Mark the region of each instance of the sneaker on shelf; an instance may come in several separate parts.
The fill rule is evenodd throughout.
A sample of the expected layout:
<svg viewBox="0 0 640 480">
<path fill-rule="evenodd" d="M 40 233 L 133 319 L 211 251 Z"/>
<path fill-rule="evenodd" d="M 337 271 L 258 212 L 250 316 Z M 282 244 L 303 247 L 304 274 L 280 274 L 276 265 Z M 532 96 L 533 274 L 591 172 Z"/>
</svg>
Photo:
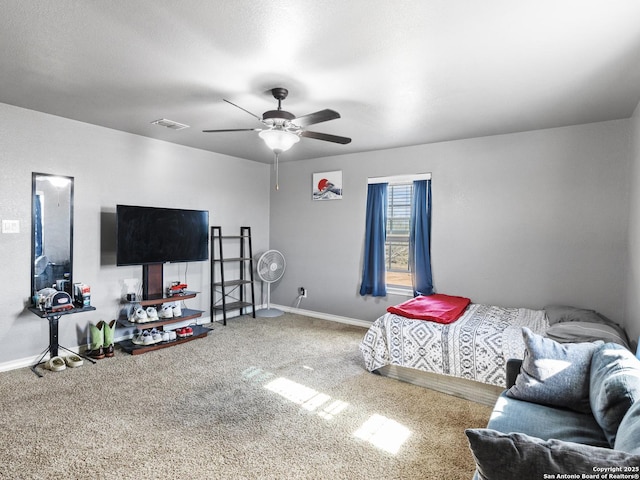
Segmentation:
<svg viewBox="0 0 640 480">
<path fill-rule="evenodd" d="M 174 317 L 181 317 L 182 315 L 182 311 L 179 303 L 177 302 L 172 306 L 173 316 Z"/>
<path fill-rule="evenodd" d="M 169 336 L 169 341 L 174 341 L 178 338 L 177 337 L 176 331 L 172 330 L 170 330 L 166 332 Z"/>
<path fill-rule="evenodd" d="M 132 323 L 136 323 L 136 313 L 138 306 L 132 306 L 129 311 L 128 314 L 128 320 Z"/>
<path fill-rule="evenodd" d="M 132 343 L 136 345 L 144 345 L 143 336 L 144 332 L 142 331 L 138 331 L 136 330 L 132 338 Z"/>
<path fill-rule="evenodd" d="M 186 327 L 179 328 L 176 332 L 178 337 L 183 338 L 185 338 L 193 335 L 193 330 L 190 326 L 186 326 Z"/>
<path fill-rule="evenodd" d="M 171 341 L 170 340 L 170 335 L 168 331 L 163 331 L 161 332 L 160 332 L 162 337 L 162 341 L 165 342 Z"/>
<path fill-rule="evenodd" d="M 159 318 L 165 319 L 168 318 L 173 318 L 174 314 L 173 315 L 173 310 L 171 306 L 165 304 L 160 308 L 159 312 L 157 312 Z"/>
<path fill-rule="evenodd" d="M 148 321 L 155 321 L 159 320 L 158 314 L 156 308 L 152 306 L 148 307 L 147 306 L 146 312 L 147 318 L 148 316 Z"/>
<path fill-rule="evenodd" d="M 154 328 L 155 329 L 152 329 L 150 333 L 152 338 L 152 343 L 158 343 L 162 341 L 163 341 L 163 339 L 162 332 Z"/>
<path fill-rule="evenodd" d="M 152 335 L 149 331 L 145 330 L 142 334 L 141 337 L 142 345 L 151 345 L 155 343 L 155 342 Z"/>
<path fill-rule="evenodd" d="M 134 315 L 134 322 L 139 323 L 144 323 L 148 321 L 147 313 L 146 312 L 144 308 L 140 307 L 135 310 Z"/>
</svg>

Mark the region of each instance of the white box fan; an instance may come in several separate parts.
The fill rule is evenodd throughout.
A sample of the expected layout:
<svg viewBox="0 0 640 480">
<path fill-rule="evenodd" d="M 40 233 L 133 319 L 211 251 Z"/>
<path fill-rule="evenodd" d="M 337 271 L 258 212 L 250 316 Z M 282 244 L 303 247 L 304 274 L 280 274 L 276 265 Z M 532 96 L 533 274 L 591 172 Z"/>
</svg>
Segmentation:
<svg viewBox="0 0 640 480">
<path fill-rule="evenodd" d="M 256 266 L 256 272 L 261 281 L 267 284 L 267 308 L 256 311 L 256 316 L 261 317 L 277 317 L 283 314 L 281 310 L 270 307 L 270 294 L 271 284 L 281 279 L 284 274 L 286 267 L 285 259 L 282 253 L 276 250 L 268 250 L 261 255 L 258 260 Z"/>
</svg>

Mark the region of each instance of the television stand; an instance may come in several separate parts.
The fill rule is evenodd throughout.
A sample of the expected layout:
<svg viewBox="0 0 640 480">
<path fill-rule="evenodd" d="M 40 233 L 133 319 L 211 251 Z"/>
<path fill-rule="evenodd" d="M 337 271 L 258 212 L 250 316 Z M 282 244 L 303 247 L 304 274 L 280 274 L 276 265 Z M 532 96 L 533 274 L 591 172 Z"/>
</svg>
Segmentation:
<svg viewBox="0 0 640 480">
<path fill-rule="evenodd" d="M 143 300 L 156 299 L 160 299 L 164 297 L 163 284 L 163 264 L 150 264 L 148 265 L 143 265 L 143 279 L 142 283 L 143 291 Z"/>
<path fill-rule="evenodd" d="M 130 302 L 144 307 L 153 306 L 158 307 L 165 303 L 178 302 L 196 297 L 198 293 L 189 291 L 169 296 L 164 294 L 163 285 L 163 264 L 143 265 L 143 300 Z M 196 324 L 190 325 L 193 330 L 193 335 L 175 340 L 146 345 L 137 345 L 130 339 L 119 342 L 120 347 L 128 353 L 135 355 L 169 347 L 206 337 L 212 329 Z M 117 319 L 118 323 L 128 328 L 136 328 L 140 330 L 149 330 L 155 328 L 162 331 L 174 324 L 196 319 L 202 317 L 203 311 L 183 308 L 181 317 L 165 318 L 160 318 L 156 321 L 140 323 L 131 322 L 124 315 Z"/>
</svg>

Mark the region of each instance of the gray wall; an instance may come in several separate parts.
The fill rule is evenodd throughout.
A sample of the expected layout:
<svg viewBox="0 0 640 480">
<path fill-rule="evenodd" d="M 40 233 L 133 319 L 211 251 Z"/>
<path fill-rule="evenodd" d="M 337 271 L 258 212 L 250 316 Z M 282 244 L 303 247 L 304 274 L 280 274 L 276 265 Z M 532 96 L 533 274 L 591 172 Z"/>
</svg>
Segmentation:
<svg viewBox="0 0 640 480">
<path fill-rule="evenodd" d="M 433 173 L 432 267 L 437 292 L 467 296 L 477 303 L 539 308 L 551 303 L 564 303 L 598 310 L 618 322 L 623 322 L 626 260 L 629 177 L 631 156 L 630 121 L 622 120 L 602 123 L 456 141 L 281 164 L 279 191 L 271 193 L 270 246 L 283 252 L 288 262 L 285 277 L 271 290 L 274 303 L 295 307 L 298 286 L 306 286 L 310 295 L 301 301 L 300 308 L 371 321 L 383 313 L 388 306 L 407 299 L 393 294 L 381 299 L 358 296 L 362 266 L 367 177 L 426 172 Z M 314 172 L 343 170 L 344 199 L 317 203 L 311 200 L 311 177 Z"/>
<path fill-rule="evenodd" d="M 431 171 L 433 175 L 433 265 L 435 285 L 439 292 L 470 296 L 474 302 L 537 308 L 556 301 L 596 309 L 620 323 L 626 317 L 627 328 L 636 339 L 640 330 L 640 302 L 637 298 L 640 280 L 640 117 L 637 109 L 633 119 L 420 146 L 280 164 L 280 190 L 274 192 L 270 166 L 189 148 L 0 104 L 0 219 L 19 219 L 20 234 L 0 234 L 0 266 L 4 282 L 0 305 L 0 364 L 36 356 L 48 343 L 48 323 L 25 311 L 30 289 L 31 171 L 75 176 L 74 280 L 90 284 L 97 311 L 63 318 L 60 343 L 74 347 L 85 340 L 87 324 L 117 317 L 125 279 L 141 277 L 141 267 L 115 267 L 110 237 L 100 230 L 104 222 L 112 217 L 117 203 L 209 209 L 212 223 L 233 234 L 242 225 L 253 226 L 255 253 L 274 247 L 284 252 L 288 263 L 284 279 L 273 287 L 273 303 L 295 306 L 298 285 L 307 287 L 310 295 L 298 306 L 313 311 L 373 321 L 391 304 L 402 302 L 405 297 L 391 295 L 382 299 L 359 297 L 367 177 Z M 311 200 L 312 173 L 342 169 L 344 176 L 344 199 L 317 203 Z M 203 294 L 187 306 L 209 310 L 209 264 L 189 264 L 187 282 Z M 165 279 L 185 278 L 184 264 L 165 266 Z"/>
<path fill-rule="evenodd" d="M 20 220 L 20 234 L 0 234 L 0 266 L 3 284 L 0 299 L 0 364 L 37 355 L 48 345 L 48 322 L 24 310 L 30 294 L 31 206 L 31 171 L 75 176 L 74 280 L 89 284 L 92 289 L 92 302 L 97 311 L 62 317 L 60 324 L 60 344 L 72 347 L 82 344 L 86 337 L 87 323 L 115 319 L 121 307 L 119 300 L 124 290 L 124 279 L 141 279 L 142 267 L 115 267 L 113 236 L 100 230 L 104 224 L 113 226 L 116 203 L 210 210 L 210 225 L 222 225 L 224 233 L 238 234 L 241 225 L 252 226 L 254 248 L 263 249 L 268 245 L 269 189 L 269 166 L 263 164 L 189 148 L 6 105 L 0 105 L 0 219 Z M 190 289 L 202 292 L 198 298 L 187 301 L 187 307 L 204 310 L 208 317 L 210 276 L 208 262 L 189 263 L 186 279 Z M 165 265 L 165 281 L 185 279 L 185 263 Z"/>
<path fill-rule="evenodd" d="M 626 308 L 627 330 L 632 340 L 637 341 L 640 334 L 640 103 L 631 120 L 631 126 L 633 138 L 632 155 L 631 187 L 629 215 L 629 253 L 626 288 Z"/>
</svg>

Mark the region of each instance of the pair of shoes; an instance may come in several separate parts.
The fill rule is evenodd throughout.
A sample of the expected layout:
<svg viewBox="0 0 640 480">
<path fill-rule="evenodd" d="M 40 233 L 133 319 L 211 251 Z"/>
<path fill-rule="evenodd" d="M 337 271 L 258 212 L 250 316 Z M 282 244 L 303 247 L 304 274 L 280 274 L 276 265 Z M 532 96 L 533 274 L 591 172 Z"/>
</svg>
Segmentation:
<svg viewBox="0 0 640 480">
<path fill-rule="evenodd" d="M 158 313 L 159 318 L 164 318 L 164 319 L 168 318 L 181 317 L 182 313 L 180 305 L 177 302 L 172 305 L 168 304 L 163 305 Z"/>
<path fill-rule="evenodd" d="M 150 345 L 154 343 L 152 335 L 150 331 L 149 330 L 145 330 L 133 335 L 135 336 L 132 338 L 132 342 L 137 345 Z"/>
<path fill-rule="evenodd" d="M 145 309 L 141 307 L 138 307 L 133 310 L 131 315 L 129 319 L 132 323 L 143 323 L 148 321 L 148 318 L 147 313 Z"/>
<path fill-rule="evenodd" d="M 45 363 L 45 367 L 50 370 L 53 371 L 58 372 L 66 369 L 66 364 L 63 358 L 59 356 L 55 356 L 51 358 L 46 362 Z"/>
<path fill-rule="evenodd" d="M 156 308 L 152 306 L 145 308 L 139 307 L 133 311 L 130 321 L 133 323 L 145 323 L 149 322 L 158 321 L 159 319 L 158 313 Z"/>
<path fill-rule="evenodd" d="M 162 332 L 162 341 L 167 342 L 172 341 L 176 341 L 177 337 L 176 331 L 171 330 L 167 330 Z"/>
<path fill-rule="evenodd" d="M 96 326 L 90 325 L 91 340 L 89 356 L 95 359 L 101 359 L 114 356 L 114 338 L 116 321 L 112 320 L 109 324 L 101 320 Z"/>
<path fill-rule="evenodd" d="M 185 338 L 193 335 L 193 331 L 192 327 L 188 326 L 180 328 L 179 327 L 176 331 L 177 337 L 181 338 Z"/>
<path fill-rule="evenodd" d="M 163 332 L 162 332 L 154 328 L 150 330 L 146 330 L 139 332 L 134 335 L 132 339 L 132 343 L 139 345 L 150 345 L 158 343 L 163 341 Z"/>
</svg>

